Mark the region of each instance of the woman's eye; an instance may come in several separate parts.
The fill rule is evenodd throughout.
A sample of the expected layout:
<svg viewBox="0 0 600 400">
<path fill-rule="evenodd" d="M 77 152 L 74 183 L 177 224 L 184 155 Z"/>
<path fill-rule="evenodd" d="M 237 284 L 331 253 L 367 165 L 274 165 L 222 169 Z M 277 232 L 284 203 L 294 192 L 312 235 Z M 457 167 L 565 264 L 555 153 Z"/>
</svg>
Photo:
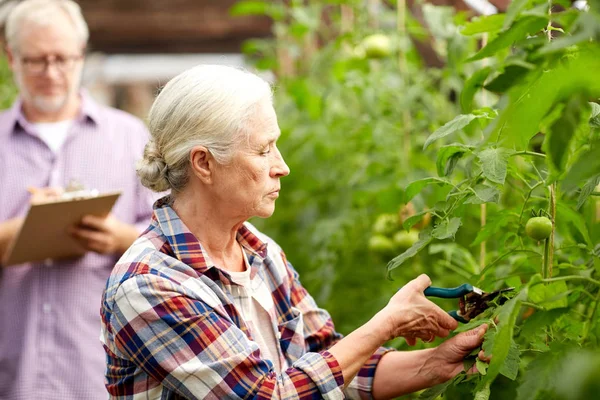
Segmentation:
<svg viewBox="0 0 600 400">
<path fill-rule="evenodd" d="M 270 147 L 262 151 L 261 152 L 260 154 L 262 155 L 266 155 L 270 153 Z"/>
</svg>

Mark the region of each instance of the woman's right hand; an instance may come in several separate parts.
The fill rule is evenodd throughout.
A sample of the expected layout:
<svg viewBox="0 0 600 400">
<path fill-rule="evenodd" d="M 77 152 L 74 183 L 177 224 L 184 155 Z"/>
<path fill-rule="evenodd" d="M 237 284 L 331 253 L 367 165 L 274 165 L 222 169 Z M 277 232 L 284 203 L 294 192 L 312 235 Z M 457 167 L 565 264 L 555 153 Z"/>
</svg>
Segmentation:
<svg viewBox="0 0 600 400">
<path fill-rule="evenodd" d="M 458 322 L 424 295 L 424 290 L 431 285 L 431 279 L 424 273 L 404 286 L 392 297 L 387 305 L 377 315 L 378 322 L 384 324 L 383 329 L 388 334 L 387 341 L 399 336 L 404 337 L 409 345 L 415 345 L 418 338 L 430 343 L 436 337 L 447 337 L 450 331 L 457 328 Z"/>
</svg>

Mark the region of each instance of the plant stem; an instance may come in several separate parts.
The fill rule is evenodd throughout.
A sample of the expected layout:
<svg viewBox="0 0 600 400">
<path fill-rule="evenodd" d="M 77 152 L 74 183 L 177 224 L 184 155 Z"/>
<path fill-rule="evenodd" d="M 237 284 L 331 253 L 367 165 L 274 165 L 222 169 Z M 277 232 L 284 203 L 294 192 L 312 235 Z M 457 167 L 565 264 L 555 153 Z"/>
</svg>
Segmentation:
<svg viewBox="0 0 600 400">
<path fill-rule="evenodd" d="M 600 286 L 600 281 L 596 280 L 592 278 L 576 275 L 569 275 L 567 276 L 563 276 L 559 277 L 542 279 L 539 283 L 546 283 L 559 281 L 580 280 L 586 281 L 594 284 Z M 538 283 L 533 283 L 532 286 L 537 284 Z"/>
<path fill-rule="evenodd" d="M 403 135 L 404 157 L 403 162 L 406 167 L 410 164 L 411 150 L 411 137 L 410 133 L 412 124 L 411 114 L 406 106 L 402 113 L 403 118 Z M 398 36 L 400 40 L 406 40 L 406 0 L 398 0 L 397 5 L 397 26 Z M 404 80 L 407 87 L 409 86 L 408 78 L 409 78 L 406 55 L 402 49 L 398 49 L 398 55 L 399 70 L 400 74 Z"/>
<path fill-rule="evenodd" d="M 550 238 L 548 238 L 544 240 L 544 251 L 543 260 L 542 271 L 541 271 L 543 279 L 550 278 L 550 276 L 548 276 L 549 272 L 549 265 L 548 267 L 549 258 Z"/>
<path fill-rule="evenodd" d="M 550 212 L 552 224 L 552 229 L 551 234 L 548 240 L 548 262 L 547 266 L 548 278 L 552 278 L 553 268 L 554 244 L 556 225 L 556 194 L 557 188 L 554 182 L 550 187 Z"/>
<path fill-rule="evenodd" d="M 538 157 L 542 158 L 546 158 L 546 155 L 542 153 L 540 153 L 529 151 L 519 151 L 511 154 L 512 156 L 519 155 L 525 155 Z"/>
<path fill-rule="evenodd" d="M 486 242 L 485 240 L 481 242 L 480 247 L 480 270 L 484 268 L 485 267 L 486 253 Z M 487 211 L 487 207 L 486 203 L 482 203 L 480 209 L 480 214 L 481 226 L 482 230 L 485 227 L 486 223 Z"/>
<path fill-rule="evenodd" d="M 518 225 L 520 228 L 521 224 L 522 218 L 524 211 L 526 205 L 534 190 L 539 186 L 543 184 L 543 183 L 544 182 L 540 181 L 537 183 L 532 187 L 530 189 L 526 197 L 524 202 L 519 216 Z"/>
</svg>

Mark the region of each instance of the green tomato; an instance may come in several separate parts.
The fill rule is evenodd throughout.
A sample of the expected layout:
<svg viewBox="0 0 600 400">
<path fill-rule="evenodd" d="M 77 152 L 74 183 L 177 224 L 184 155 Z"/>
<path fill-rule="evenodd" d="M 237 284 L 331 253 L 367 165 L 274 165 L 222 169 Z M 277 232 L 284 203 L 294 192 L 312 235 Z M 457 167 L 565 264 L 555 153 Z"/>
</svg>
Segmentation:
<svg viewBox="0 0 600 400">
<path fill-rule="evenodd" d="M 539 217 L 534 217 L 528 220 L 525 227 L 525 231 L 528 236 L 538 241 L 546 239 L 549 237 L 552 231 L 552 222 L 546 217 L 543 216 Z"/>
<path fill-rule="evenodd" d="M 398 232 L 393 236 L 393 241 L 396 248 L 401 251 L 405 251 L 418 241 L 419 237 L 419 233 L 416 229 L 412 229 L 408 231 L 403 230 Z"/>
<path fill-rule="evenodd" d="M 397 215 L 393 214 L 380 214 L 376 219 L 373 228 L 373 234 L 379 234 L 387 236 L 391 236 L 399 228 Z"/>
<path fill-rule="evenodd" d="M 383 34 L 374 34 L 370 35 L 363 39 L 361 46 L 364 49 L 366 57 L 371 58 L 381 58 L 388 57 L 391 53 L 391 42 L 389 37 Z"/>
<path fill-rule="evenodd" d="M 368 245 L 369 250 L 375 253 L 384 254 L 392 254 L 394 251 L 394 242 L 388 237 L 378 234 L 372 236 L 369 240 Z"/>
</svg>

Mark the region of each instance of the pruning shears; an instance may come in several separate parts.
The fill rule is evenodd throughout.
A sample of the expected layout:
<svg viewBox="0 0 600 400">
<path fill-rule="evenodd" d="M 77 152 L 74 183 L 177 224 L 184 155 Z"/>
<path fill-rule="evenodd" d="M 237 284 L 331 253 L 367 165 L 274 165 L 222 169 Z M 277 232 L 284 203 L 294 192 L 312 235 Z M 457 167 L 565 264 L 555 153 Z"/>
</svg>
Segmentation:
<svg viewBox="0 0 600 400">
<path fill-rule="evenodd" d="M 467 283 L 454 288 L 443 288 L 431 286 L 425 289 L 424 295 L 429 297 L 448 298 L 459 298 L 459 309 L 450 311 L 449 315 L 459 322 L 466 323 L 490 307 L 490 302 L 498 298 L 497 304 L 501 305 L 508 299 L 500 294 L 515 290 L 511 287 L 502 289 L 487 293 L 482 290 Z"/>
</svg>

